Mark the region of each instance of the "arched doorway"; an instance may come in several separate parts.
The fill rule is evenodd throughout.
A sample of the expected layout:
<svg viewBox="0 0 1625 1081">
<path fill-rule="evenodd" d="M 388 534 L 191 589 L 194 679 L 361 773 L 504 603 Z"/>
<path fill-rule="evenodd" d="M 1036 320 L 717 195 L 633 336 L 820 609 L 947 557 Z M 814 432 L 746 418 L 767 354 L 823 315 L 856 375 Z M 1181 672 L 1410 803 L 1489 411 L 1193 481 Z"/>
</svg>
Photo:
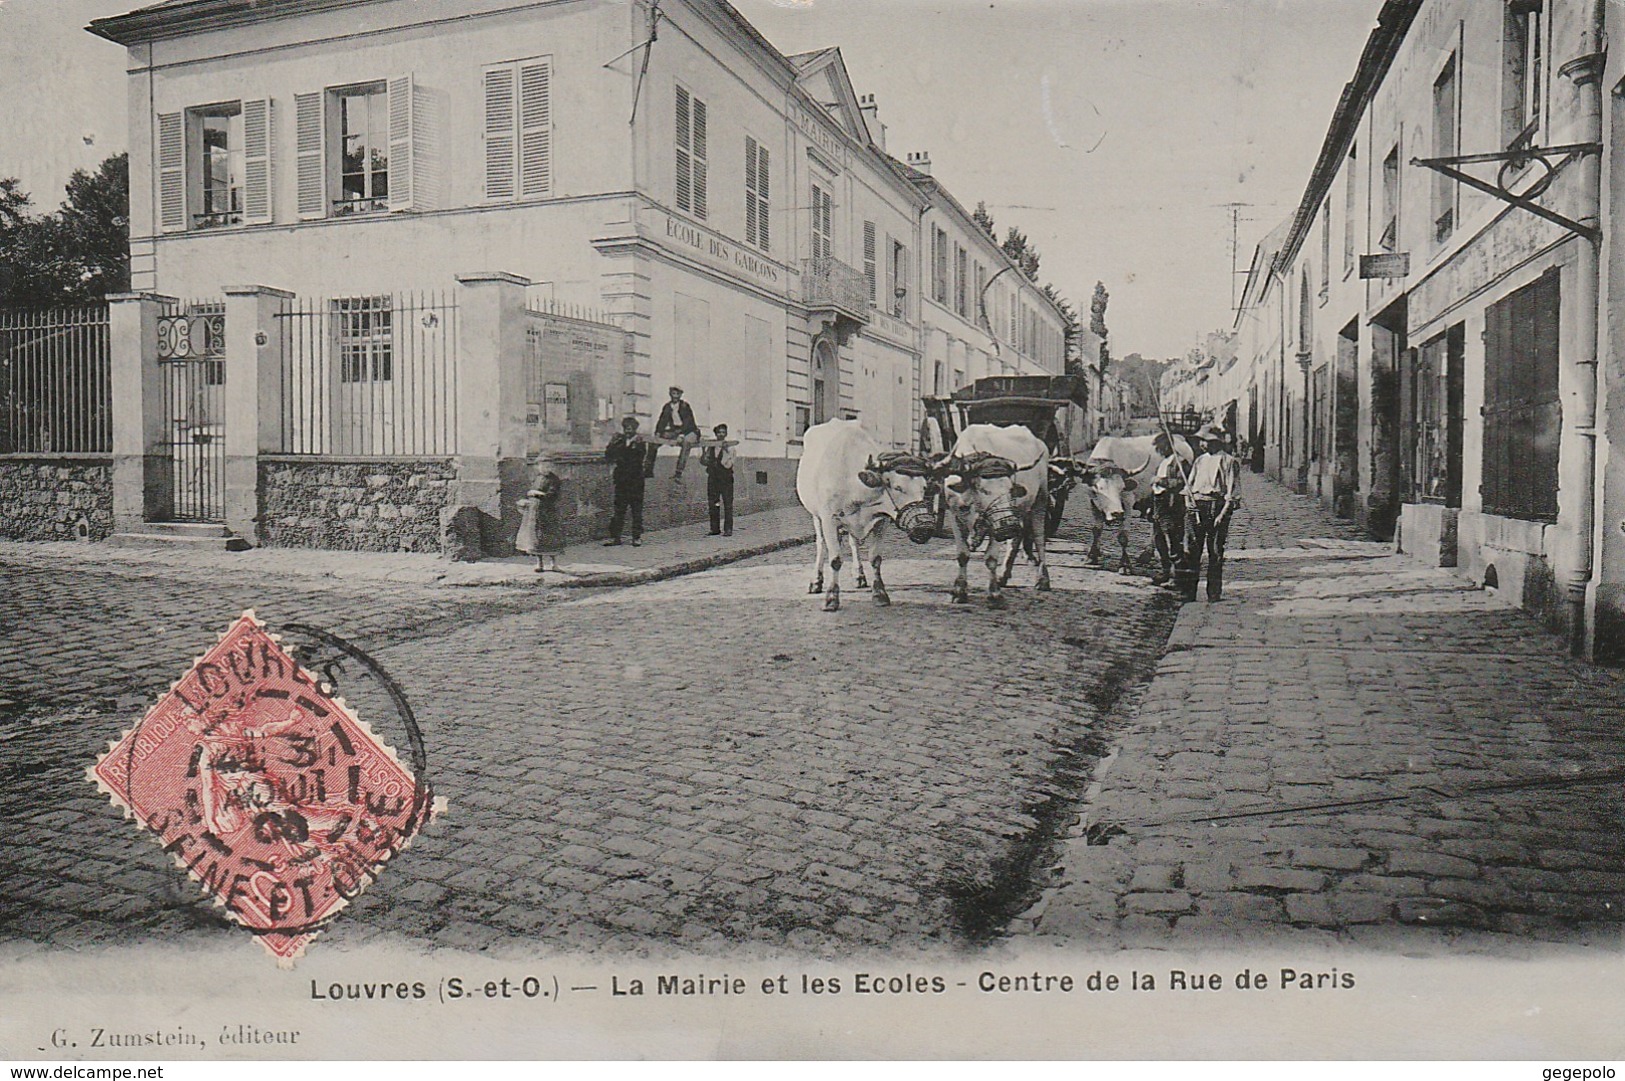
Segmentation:
<svg viewBox="0 0 1625 1081">
<path fill-rule="evenodd" d="M 819 339 L 814 343 L 812 369 L 813 424 L 819 424 L 839 416 L 839 372 L 838 359 L 835 347 L 828 339 Z"/>
</svg>

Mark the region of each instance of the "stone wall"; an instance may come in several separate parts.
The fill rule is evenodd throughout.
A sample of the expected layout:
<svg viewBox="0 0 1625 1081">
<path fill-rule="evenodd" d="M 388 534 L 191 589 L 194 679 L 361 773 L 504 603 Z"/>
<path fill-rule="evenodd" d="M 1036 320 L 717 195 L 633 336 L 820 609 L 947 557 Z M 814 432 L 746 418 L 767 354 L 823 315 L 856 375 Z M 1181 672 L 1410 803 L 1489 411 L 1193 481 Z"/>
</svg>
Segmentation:
<svg viewBox="0 0 1625 1081">
<path fill-rule="evenodd" d="M 259 463 L 260 509 L 263 543 L 272 547 L 390 552 L 403 551 L 439 553 L 441 545 L 440 511 L 446 506 L 456 472 L 454 463 L 445 459 L 374 459 L 327 457 L 262 456 Z"/>
<path fill-rule="evenodd" d="M 561 455 L 553 467 L 564 482 L 559 503 L 568 545 L 582 544 L 606 537 L 613 510 L 613 490 L 608 463 L 599 454 Z M 644 531 L 708 523 L 706 474 L 697 449 L 692 453 L 681 484 L 672 479 L 677 452 L 665 447 L 657 461 L 655 476 L 647 481 L 644 505 Z M 736 467 L 734 517 L 798 504 L 794 481 L 799 460 L 787 458 L 740 458 Z M 498 544 L 487 538 L 488 555 L 511 555 L 519 521 L 517 504 L 530 484 L 527 467 L 503 472 L 503 513 Z"/>
<path fill-rule="evenodd" d="M 17 540 L 105 540 L 113 531 L 112 468 L 110 457 L 52 455 L 0 458 L 0 537 Z"/>
</svg>

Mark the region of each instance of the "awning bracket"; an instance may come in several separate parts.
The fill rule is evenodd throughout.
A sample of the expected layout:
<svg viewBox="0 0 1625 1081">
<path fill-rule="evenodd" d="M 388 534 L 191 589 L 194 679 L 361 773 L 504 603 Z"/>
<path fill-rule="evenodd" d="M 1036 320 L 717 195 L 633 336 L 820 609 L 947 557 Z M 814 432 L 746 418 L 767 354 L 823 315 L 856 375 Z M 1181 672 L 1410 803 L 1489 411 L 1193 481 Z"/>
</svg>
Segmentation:
<svg viewBox="0 0 1625 1081">
<path fill-rule="evenodd" d="M 1602 235 L 1599 228 L 1579 222 L 1535 202 L 1549 187 L 1557 173 L 1585 154 L 1601 152 L 1602 146 L 1597 141 L 1542 147 L 1523 147 L 1495 152 L 1410 160 L 1412 165 L 1432 169 L 1470 187 L 1560 226 L 1596 244 L 1601 244 Z M 1521 195 L 1509 191 L 1508 174 L 1532 162 L 1539 164 L 1545 173 Z M 1494 184 L 1466 173 L 1456 166 L 1500 161 L 1502 165 Z M 1559 155 L 1560 159 L 1554 165 L 1552 159 Z"/>
</svg>

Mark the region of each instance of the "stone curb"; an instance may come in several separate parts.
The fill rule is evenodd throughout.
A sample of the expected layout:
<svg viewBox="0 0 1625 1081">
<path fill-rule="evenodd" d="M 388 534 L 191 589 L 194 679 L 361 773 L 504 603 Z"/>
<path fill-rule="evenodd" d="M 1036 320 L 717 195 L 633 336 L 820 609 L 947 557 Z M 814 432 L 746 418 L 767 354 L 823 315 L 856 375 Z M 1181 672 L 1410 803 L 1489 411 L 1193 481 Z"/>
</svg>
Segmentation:
<svg viewBox="0 0 1625 1081">
<path fill-rule="evenodd" d="M 810 535 L 784 538 L 674 563 L 641 569 L 598 573 L 569 578 L 546 584 L 548 588 L 582 588 L 627 586 L 655 582 L 682 576 L 808 543 L 814 538 Z"/>
</svg>

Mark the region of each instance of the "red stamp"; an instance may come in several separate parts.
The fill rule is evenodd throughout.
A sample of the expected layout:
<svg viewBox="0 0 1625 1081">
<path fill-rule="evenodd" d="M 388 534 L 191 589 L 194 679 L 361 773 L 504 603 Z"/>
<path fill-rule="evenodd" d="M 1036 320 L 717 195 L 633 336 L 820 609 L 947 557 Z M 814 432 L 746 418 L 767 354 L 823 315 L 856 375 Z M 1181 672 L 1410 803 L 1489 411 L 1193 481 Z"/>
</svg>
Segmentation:
<svg viewBox="0 0 1625 1081">
<path fill-rule="evenodd" d="M 249 611 L 175 683 L 153 708 L 88 770 L 89 778 L 144 827 L 235 921 L 253 932 L 281 964 L 299 957 L 310 940 L 371 882 L 438 810 L 429 788 L 325 685 L 307 673 Z"/>
</svg>

